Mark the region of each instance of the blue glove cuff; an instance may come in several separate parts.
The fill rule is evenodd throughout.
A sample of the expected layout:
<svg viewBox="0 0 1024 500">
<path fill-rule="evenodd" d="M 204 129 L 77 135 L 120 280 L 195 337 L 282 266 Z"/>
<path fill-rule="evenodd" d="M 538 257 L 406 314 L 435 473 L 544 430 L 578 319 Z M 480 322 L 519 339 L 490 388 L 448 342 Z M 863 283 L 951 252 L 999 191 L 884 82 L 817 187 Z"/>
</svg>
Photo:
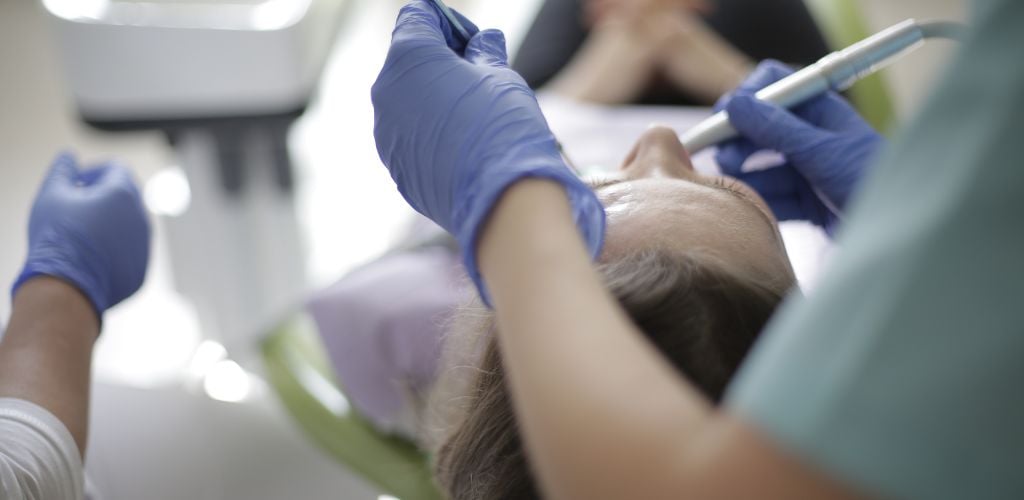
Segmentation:
<svg viewBox="0 0 1024 500">
<path fill-rule="evenodd" d="M 87 298 L 99 317 L 102 318 L 102 313 L 112 305 L 107 299 L 111 294 L 110 283 L 98 278 L 104 273 L 95 274 L 85 271 L 86 266 L 78 266 L 71 264 L 77 262 L 74 257 L 63 252 L 64 245 L 51 241 L 57 237 L 54 233 L 48 232 L 41 235 L 40 239 L 31 246 L 29 257 L 11 289 L 12 298 L 22 284 L 33 278 L 44 275 L 62 279 L 79 290 Z M 91 262 L 104 262 L 99 253 L 93 250 L 89 250 Z M 91 248 L 87 245 L 80 244 L 78 248 Z"/>
<path fill-rule="evenodd" d="M 503 179 L 497 182 L 492 178 L 487 185 L 495 188 L 470 195 L 474 198 L 465 204 L 469 208 L 470 214 L 455 219 L 463 221 L 457 235 L 462 248 L 463 262 L 467 273 L 474 283 L 483 302 L 489 307 L 493 307 L 487 287 L 478 267 L 477 256 L 478 241 L 491 212 L 504 192 L 515 183 L 526 178 L 543 178 L 557 182 L 565 188 L 571 207 L 573 219 L 578 228 L 592 260 L 600 255 L 604 243 L 606 220 L 604 208 L 594 192 L 566 168 L 542 168 L 541 169 L 510 172 L 507 179 Z"/>
</svg>

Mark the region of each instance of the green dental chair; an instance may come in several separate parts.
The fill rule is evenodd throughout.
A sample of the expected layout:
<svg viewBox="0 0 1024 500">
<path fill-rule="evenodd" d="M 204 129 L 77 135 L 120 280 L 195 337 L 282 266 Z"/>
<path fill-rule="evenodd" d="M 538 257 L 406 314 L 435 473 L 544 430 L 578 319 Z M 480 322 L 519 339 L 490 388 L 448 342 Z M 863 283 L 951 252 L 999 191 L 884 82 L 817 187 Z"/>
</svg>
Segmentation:
<svg viewBox="0 0 1024 500">
<path fill-rule="evenodd" d="M 403 500 L 439 500 L 441 495 L 433 484 L 428 457 L 409 441 L 379 433 L 350 406 L 341 388 L 336 383 L 313 322 L 305 313 L 299 313 L 282 324 L 268 335 L 262 343 L 262 353 L 269 382 L 287 410 L 306 435 L 327 454 L 388 494 Z"/>
</svg>

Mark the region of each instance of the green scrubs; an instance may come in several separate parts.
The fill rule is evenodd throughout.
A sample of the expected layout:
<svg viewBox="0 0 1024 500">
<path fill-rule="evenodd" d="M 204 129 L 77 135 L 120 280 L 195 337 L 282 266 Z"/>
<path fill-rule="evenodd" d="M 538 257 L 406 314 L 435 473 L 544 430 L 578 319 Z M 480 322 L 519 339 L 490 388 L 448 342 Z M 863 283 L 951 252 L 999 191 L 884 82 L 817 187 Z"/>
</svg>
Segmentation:
<svg viewBox="0 0 1024 500">
<path fill-rule="evenodd" d="M 791 300 L 777 315 L 732 386 L 725 403 L 738 415 L 796 456 L 864 493 L 893 498 L 948 499 L 1024 498 L 1024 0 L 991 0 L 975 2 L 971 35 L 921 115 L 894 142 L 866 183 L 839 238 L 840 250 L 826 272 L 826 278 L 809 298 Z"/>
</svg>

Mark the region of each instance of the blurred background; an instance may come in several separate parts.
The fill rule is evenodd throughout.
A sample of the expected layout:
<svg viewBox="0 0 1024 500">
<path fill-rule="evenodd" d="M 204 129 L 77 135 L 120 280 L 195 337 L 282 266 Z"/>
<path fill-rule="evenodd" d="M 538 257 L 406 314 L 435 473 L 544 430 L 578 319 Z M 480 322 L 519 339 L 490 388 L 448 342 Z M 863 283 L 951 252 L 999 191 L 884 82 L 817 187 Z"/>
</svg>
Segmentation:
<svg viewBox="0 0 1024 500">
<path fill-rule="evenodd" d="M 61 150 L 73 150 L 84 163 L 112 160 L 131 166 L 144 189 L 145 201 L 155 220 L 155 243 L 144 290 L 108 313 L 96 355 L 88 475 L 96 490 L 106 499 L 374 499 L 383 493 L 321 452 L 292 422 L 266 381 L 258 346 L 260 336 L 301 304 L 305 296 L 393 246 L 412 215 L 377 157 L 372 135 L 373 118 L 369 89 L 382 63 L 400 0 L 330 0 L 318 15 L 329 18 L 310 27 L 318 36 L 303 38 L 292 49 L 304 59 L 296 71 L 306 79 L 292 84 L 311 93 L 292 98 L 279 116 L 262 117 L 255 138 L 196 133 L 185 112 L 173 117 L 172 133 L 149 130 L 129 113 L 106 114 L 101 100 L 83 107 L 71 82 L 88 87 L 132 70 L 99 54 L 86 54 L 80 40 L 92 40 L 69 21 L 77 10 L 110 3 L 106 0 L 0 0 L 0 222 L 4 244 L 0 248 L 0 285 L 12 284 L 24 257 L 27 219 L 34 192 L 51 159 Z M 884 73 L 899 121 L 916 110 L 951 50 L 942 45 L 926 47 Z M 451 0 L 451 4 L 482 26 L 504 29 L 513 53 L 524 37 L 543 0 Z M 875 31 L 908 17 L 966 19 L 965 0 L 858 0 L 868 24 Z M 273 33 L 291 30 L 287 2 L 274 0 L 151 0 L 153 5 L 221 3 L 239 6 L 270 5 L 261 11 L 262 31 Z M 240 46 L 251 69 L 288 72 L 291 55 Z M 268 146 L 253 163 L 270 157 L 266 171 L 240 173 L 228 166 L 249 161 L 252 149 Z M 209 141 L 234 144 L 233 157 L 217 154 Z M 572 127 L 564 109 L 551 119 L 554 127 Z M 249 85 L 263 77 L 255 73 L 227 75 Z M 6 323 L 11 303 L 0 299 L 0 324 Z M 212 41 L 197 40 L 196 51 L 215 50 Z M 83 115 L 104 129 L 100 130 L 83 122 Z M 173 87 L 174 74 L 162 82 Z"/>
</svg>

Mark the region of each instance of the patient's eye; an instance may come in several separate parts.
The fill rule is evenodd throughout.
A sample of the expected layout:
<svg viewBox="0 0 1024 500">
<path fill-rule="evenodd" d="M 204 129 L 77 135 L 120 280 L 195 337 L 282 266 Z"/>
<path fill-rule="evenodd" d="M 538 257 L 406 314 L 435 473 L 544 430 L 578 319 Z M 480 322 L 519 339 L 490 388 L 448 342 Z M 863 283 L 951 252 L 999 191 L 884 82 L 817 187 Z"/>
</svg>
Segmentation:
<svg viewBox="0 0 1024 500">
<path fill-rule="evenodd" d="M 739 187 L 739 181 L 731 177 L 719 176 L 713 176 L 708 184 L 709 186 L 736 192 L 743 193 L 743 189 Z"/>
<path fill-rule="evenodd" d="M 710 180 L 706 182 L 707 186 L 728 191 L 752 204 L 767 217 L 772 220 L 770 209 L 756 192 L 748 186 L 736 178 L 724 176 L 715 176 L 709 178 Z"/>
</svg>

